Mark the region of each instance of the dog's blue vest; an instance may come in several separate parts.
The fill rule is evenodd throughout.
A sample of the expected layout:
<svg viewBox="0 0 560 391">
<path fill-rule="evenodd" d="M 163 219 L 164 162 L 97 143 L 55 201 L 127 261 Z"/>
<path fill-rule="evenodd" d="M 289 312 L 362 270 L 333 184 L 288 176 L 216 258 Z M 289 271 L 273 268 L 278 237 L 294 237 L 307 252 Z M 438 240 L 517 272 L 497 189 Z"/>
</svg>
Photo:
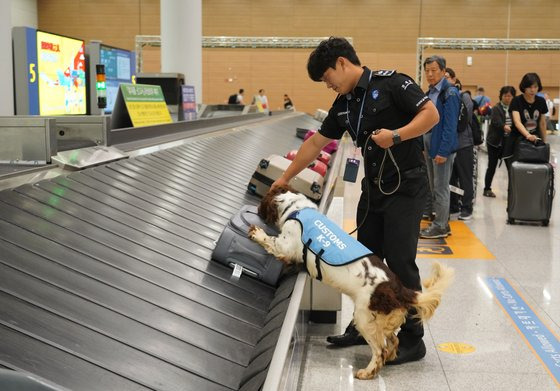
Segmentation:
<svg viewBox="0 0 560 391">
<path fill-rule="evenodd" d="M 373 252 L 348 234 L 324 215 L 312 208 L 305 208 L 289 215 L 287 220 L 297 220 L 300 224 L 302 228 L 302 235 L 301 239 L 304 245 L 304 264 L 307 269 L 306 258 L 307 249 L 311 250 L 316 256 L 316 265 L 318 272 L 317 280 L 322 278 L 319 264 L 321 260 L 332 266 L 340 266 L 348 264 L 362 258 L 373 254 Z"/>
</svg>

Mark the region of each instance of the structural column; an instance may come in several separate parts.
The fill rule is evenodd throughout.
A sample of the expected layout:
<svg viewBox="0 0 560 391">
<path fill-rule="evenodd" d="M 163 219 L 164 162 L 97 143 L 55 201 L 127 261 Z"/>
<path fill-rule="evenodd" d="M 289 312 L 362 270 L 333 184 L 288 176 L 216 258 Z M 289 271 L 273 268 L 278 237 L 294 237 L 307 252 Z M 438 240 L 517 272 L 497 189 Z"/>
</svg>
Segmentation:
<svg viewBox="0 0 560 391">
<path fill-rule="evenodd" d="M 13 80 L 12 57 L 12 35 L 11 31 L 12 23 L 12 0 L 0 0 L 0 8 L 3 12 L 0 12 L 0 53 L 3 53 L 4 60 L 0 61 L 0 115 L 5 116 L 10 116 L 14 115 L 14 101 Z"/>
<path fill-rule="evenodd" d="M 185 84 L 194 85 L 197 103 L 202 103 L 202 9 L 201 0 L 178 1 L 174 0 L 160 0 L 161 52 L 161 68 L 162 72 L 184 73 L 185 77 Z"/>
</svg>

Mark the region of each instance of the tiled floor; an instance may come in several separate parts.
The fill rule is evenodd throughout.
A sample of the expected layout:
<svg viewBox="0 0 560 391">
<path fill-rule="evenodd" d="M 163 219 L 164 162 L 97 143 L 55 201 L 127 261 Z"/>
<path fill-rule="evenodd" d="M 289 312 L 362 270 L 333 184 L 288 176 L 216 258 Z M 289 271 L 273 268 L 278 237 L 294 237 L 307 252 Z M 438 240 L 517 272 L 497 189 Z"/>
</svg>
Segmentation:
<svg viewBox="0 0 560 391">
<path fill-rule="evenodd" d="M 435 258 L 456 270 L 455 282 L 446 293 L 440 306 L 425 328 L 426 357 L 420 361 L 399 366 L 385 366 L 375 379 L 367 381 L 353 379 L 353 372 L 366 365 L 370 357 L 369 347 L 333 348 L 326 343 L 325 336 L 341 332 L 352 317 L 352 302 L 343 296 L 343 307 L 336 325 L 312 324 L 308 329 L 304 366 L 300 376 L 298 389 L 306 391 L 345 390 L 454 390 L 529 390 L 540 391 L 560 389 L 559 371 L 549 371 L 534 349 L 530 345 L 489 288 L 488 276 L 503 278 L 512 286 L 543 323 L 556 337 L 556 347 L 560 338 L 560 200 L 555 201 L 549 227 L 506 224 L 507 175 L 504 165 L 497 170 L 493 185 L 497 198 L 482 197 L 483 179 L 487 162 L 486 152 L 479 152 L 479 181 L 473 220 L 465 223 L 475 236 L 496 259 L 477 258 L 477 253 L 467 253 L 464 258 Z M 359 187 L 346 185 L 344 220 L 352 219 Z M 438 345 L 451 342 L 465 343 L 475 348 L 474 352 L 465 354 L 448 353 L 438 349 Z M 426 276 L 434 259 L 417 258 L 422 276 Z M 560 151 L 560 136 L 548 136 L 553 151 Z M 556 351 L 558 359 L 556 363 L 560 368 L 560 351 Z"/>
</svg>

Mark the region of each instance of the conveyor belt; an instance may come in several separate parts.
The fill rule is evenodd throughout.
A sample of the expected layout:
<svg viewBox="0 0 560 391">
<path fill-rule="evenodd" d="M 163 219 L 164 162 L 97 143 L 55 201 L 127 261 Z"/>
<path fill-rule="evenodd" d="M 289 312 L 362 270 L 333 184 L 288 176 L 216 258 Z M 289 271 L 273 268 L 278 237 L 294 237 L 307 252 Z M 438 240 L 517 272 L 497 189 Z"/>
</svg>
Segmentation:
<svg viewBox="0 0 560 391">
<path fill-rule="evenodd" d="M 77 390 L 258 390 L 264 382 L 296 276 L 286 276 L 276 289 L 245 276 L 238 280 L 230 279 L 231 270 L 210 260 L 212 250 L 228 218 L 244 204 L 256 204 L 259 200 L 246 192 L 247 184 L 260 159 L 272 153 L 284 153 L 302 143 L 295 136 L 295 127 L 315 127 L 319 124 L 306 115 L 295 115 L 287 118 L 264 121 L 227 133 L 191 141 L 171 149 L 0 192 L 0 367 L 29 373 L 61 388 Z"/>
</svg>

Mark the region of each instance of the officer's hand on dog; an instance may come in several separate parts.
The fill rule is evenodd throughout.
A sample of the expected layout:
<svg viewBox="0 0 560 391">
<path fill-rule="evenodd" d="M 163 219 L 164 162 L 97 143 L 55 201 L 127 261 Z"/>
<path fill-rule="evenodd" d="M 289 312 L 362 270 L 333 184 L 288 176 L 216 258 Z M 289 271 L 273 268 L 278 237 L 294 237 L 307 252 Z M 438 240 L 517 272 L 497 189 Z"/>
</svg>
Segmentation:
<svg viewBox="0 0 560 391">
<path fill-rule="evenodd" d="M 274 189 L 276 187 L 281 186 L 285 186 L 289 184 L 289 181 L 287 181 L 282 177 L 280 177 L 272 184 L 270 190 Z"/>
<path fill-rule="evenodd" d="M 374 131 L 371 136 L 372 140 L 380 147 L 384 149 L 386 149 L 394 145 L 393 138 L 393 131 L 386 129 L 379 129 L 375 131 Z"/>
</svg>

